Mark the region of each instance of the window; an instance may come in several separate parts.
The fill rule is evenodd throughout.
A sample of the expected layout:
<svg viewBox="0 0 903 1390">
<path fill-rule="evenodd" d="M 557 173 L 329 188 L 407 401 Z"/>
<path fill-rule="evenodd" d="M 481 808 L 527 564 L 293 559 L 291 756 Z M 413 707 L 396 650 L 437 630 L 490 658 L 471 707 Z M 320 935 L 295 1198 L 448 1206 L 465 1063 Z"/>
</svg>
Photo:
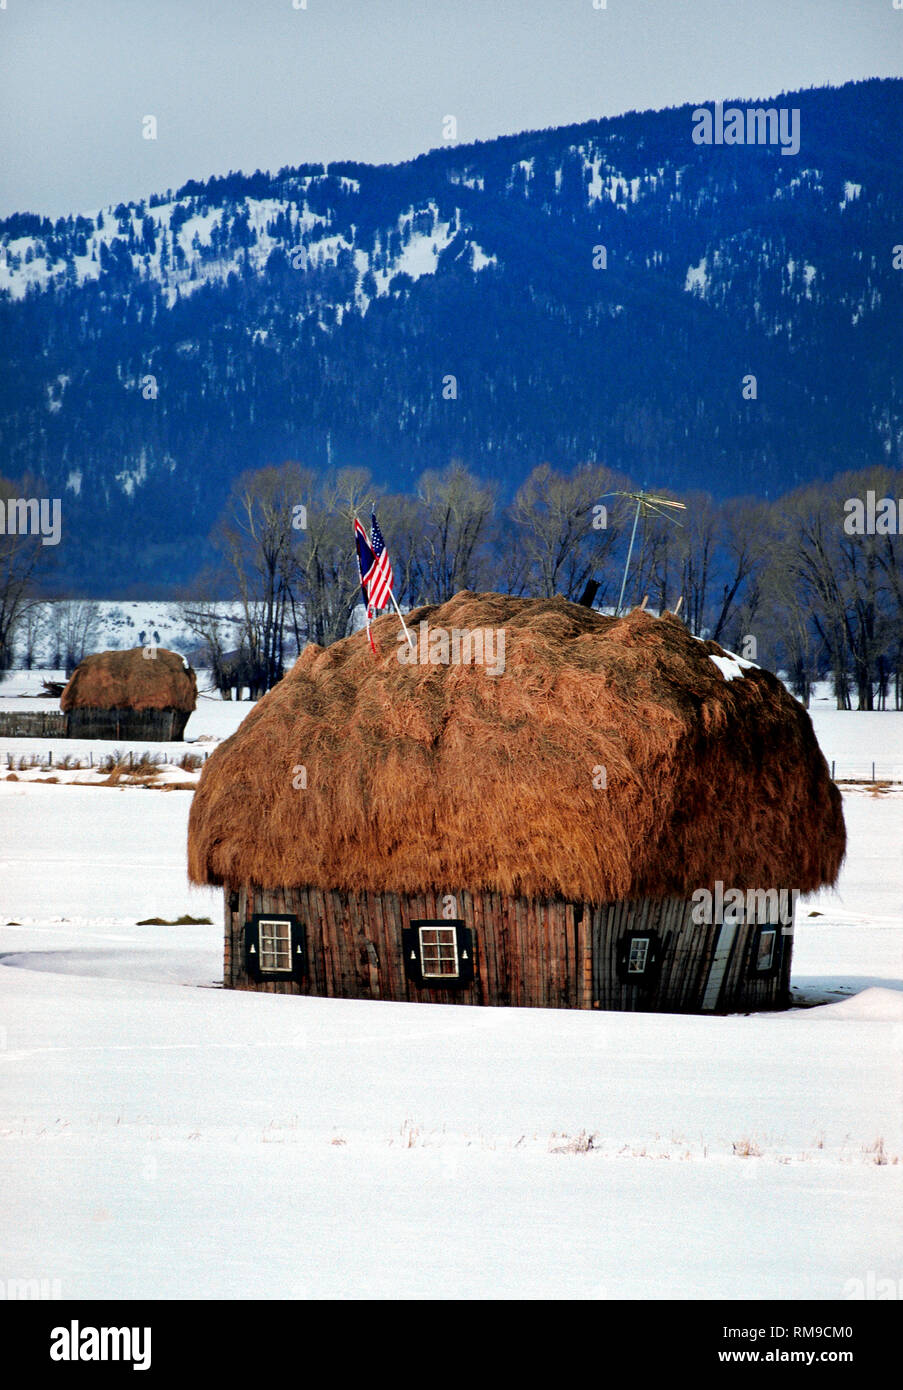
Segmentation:
<svg viewBox="0 0 903 1390">
<path fill-rule="evenodd" d="M 420 944 L 421 971 L 424 978 L 458 976 L 458 967 L 457 935 L 454 927 L 432 927 L 420 926 L 419 930 Z"/>
<path fill-rule="evenodd" d="M 774 963 L 777 933 L 773 927 L 759 931 L 756 954 L 756 972 L 765 972 L 771 970 Z"/>
<path fill-rule="evenodd" d="M 291 972 L 292 967 L 291 952 L 291 923 L 284 919 L 260 919 L 259 928 L 260 970 L 265 973 L 274 972 Z"/>
<path fill-rule="evenodd" d="M 413 983 L 426 988 L 453 987 L 471 984 L 475 977 L 475 946 L 473 932 L 461 920 L 419 920 L 402 929 L 402 938 L 405 973 Z"/>
<path fill-rule="evenodd" d="M 617 976 L 622 983 L 647 989 L 655 986 L 660 972 L 662 950 L 659 936 L 655 931 L 628 932 L 618 941 L 616 962 Z"/>
<path fill-rule="evenodd" d="M 649 951 L 649 937 L 635 937 L 631 939 L 628 958 L 627 971 L 628 975 L 644 974 L 646 970 Z"/>
<path fill-rule="evenodd" d="M 244 932 L 245 952 L 244 964 L 247 975 L 254 980 L 301 980 L 306 974 L 306 956 L 303 924 L 296 916 L 289 914 L 276 917 L 268 914 L 255 914 L 245 924 Z"/>
</svg>

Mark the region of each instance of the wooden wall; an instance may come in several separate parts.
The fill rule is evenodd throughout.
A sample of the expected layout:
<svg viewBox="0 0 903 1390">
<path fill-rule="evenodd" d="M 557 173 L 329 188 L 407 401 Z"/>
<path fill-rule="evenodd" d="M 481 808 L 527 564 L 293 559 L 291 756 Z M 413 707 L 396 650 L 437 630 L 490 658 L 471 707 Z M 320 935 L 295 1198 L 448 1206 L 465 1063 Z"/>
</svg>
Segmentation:
<svg viewBox="0 0 903 1390">
<path fill-rule="evenodd" d="M 40 712 L 28 711 L 1 711 L 0 716 L 0 736 L 9 737 L 24 737 L 61 738 L 67 736 L 67 717 L 63 712 L 49 711 Z"/>
<path fill-rule="evenodd" d="M 253 890 L 225 891 L 225 987 L 334 997 L 531 1007 L 684 1012 L 700 1012 L 720 928 L 700 926 L 691 921 L 692 904 L 683 900 L 643 901 L 588 907 L 558 900 L 537 902 L 488 894 L 457 893 L 457 916 L 472 930 L 477 953 L 474 984 L 464 987 L 423 987 L 406 978 L 401 931 L 415 919 L 442 919 L 442 896 L 427 892 L 404 898 L 389 894 L 327 892 L 313 889 Z M 304 924 L 309 974 L 303 981 L 253 981 L 244 969 L 244 925 L 253 913 L 292 914 Z M 756 927 L 738 927 L 715 1010 L 722 1012 L 784 1007 L 789 994 L 791 936 L 783 936 L 781 968 L 773 975 L 757 977 L 747 970 Z M 656 932 L 661 942 L 661 967 L 651 984 L 621 982 L 617 967 L 618 948 L 628 932 Z"/>
<path fill-rule="evenodd" d="M 154 710 L 102 710 L 91 708 L 72 709 L 68 716 L 68 737 L 80 738 L 164 741 L 178 741 L 182 739 L 189 716 L 189 712 L 172 709 Z"/>
<path fill-rule="evenodd" d="M 593 1008 L 634 1011 L 701 1012 L 721 926 L 703 926 L 692 921 L 693 903 L 675 898 L 658 901 L 647 900 L 604 905 L 592 909 Z M 754 925 L 740 925 L 736 930 L 724 971 L 723 984 L 710 1011 L 722 1013 L 786 1007 L 789 997 L 792 935 L 779 936 L 780 966 L 773 974 L 755 975 L 749 968 L 758 928 Z M 661 966 L 649 985 L 628 983 L 619 978 L 617 967 L 618 948 L 626 933 L 656 932 L 661 944 Z"/>
</svg>

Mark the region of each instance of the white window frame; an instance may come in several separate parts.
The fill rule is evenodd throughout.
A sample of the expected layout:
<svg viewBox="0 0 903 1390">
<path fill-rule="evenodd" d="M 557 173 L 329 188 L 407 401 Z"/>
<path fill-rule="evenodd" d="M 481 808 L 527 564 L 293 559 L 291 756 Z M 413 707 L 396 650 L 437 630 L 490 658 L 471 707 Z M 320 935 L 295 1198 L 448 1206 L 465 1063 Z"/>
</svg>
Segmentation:
<svg viewBox="0 0 903 1390">
<path fill-rule="evenodd" d="M 440 924 L 431 924 L 418 927 L 421 973 L 423 979 L 449 980 L 460 976 L 460 963 L 458 954 L 457 929 L 453 926 L 447 926 Z M 453 953 L 453 957 L 438 956 L 439 961 L 453 959 L 454 963 L 454 972 L 449 972 L 432 971 L 428 969 L 425 954 L 425 947 L 441 953 L 443 947 L 447 947 L 450 943 Z M 424 943 L 424 932 L 442 932 L 449 933 L 451 937 L 451 942 Z"/>
<path fill-rule="evenodd" d="M 648 969 L 651 941 L 651 936 L 635 936 L 630 939 L 627 962 L 627 975 L 645 975 Z M 638 968 L 634 966 L 634 955 L 638 947 L 642 947 L 641 962 Z"/>
<path fill-rule="evenodd" d="M 776 925 L 769 924 L 760 928 L 756 944 L 756 960 L 755 965 L 756 973 L 766 973 L 774 967 L 777 947 L 777 935 L 778 929 Z M 767 935 L 771 935 L 771 948 L 766 963 L 762 964 L 761 950 L 763 941 Z"/>
<path fill-rule="evenodd" d="M 258 923 L 259 970 L 265 974 L 292 974 L 292 921 L 286 918 L 261 918 Z M 284 928 L 287 934 L 285 951 L 287 958 L 287 964 L 283 966 L 278 964 L 265 964 L 266 949 L 264 940 L 265 928 Z M 270 932 L 273 944 L 270 955 L 274 961 L 278 961 L 280 953 L 279 948 L 280 944 L 279 937 L 275 932 Z"/>
</svg>

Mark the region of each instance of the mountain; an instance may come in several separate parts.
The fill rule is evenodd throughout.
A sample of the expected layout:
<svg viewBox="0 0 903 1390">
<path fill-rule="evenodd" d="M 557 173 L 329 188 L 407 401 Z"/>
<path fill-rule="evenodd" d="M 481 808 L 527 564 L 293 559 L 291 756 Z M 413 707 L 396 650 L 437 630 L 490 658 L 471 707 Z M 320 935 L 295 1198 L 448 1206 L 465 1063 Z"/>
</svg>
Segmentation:
<svg viewBox="0 0 903 1390">
<path fill-rule="evenodd" d="M 903 173 L 895 153 L 903 110 L 903 80 L 875 80 L 784 95 L 763 105 L 799 109 L 800 152 L 774 145 L 696 145 L 689 105 L 439 149 L 399 166 L 335 164 L 218 177 L 92 214 L 55 220 L 21 212 L 0 223 L 0 473 L 37 476 L 64 503 L 60 574 L 97 592 L 143 585 L 157 592 L 194 574 L 232 478 L 242 470 L 294 457 L 314 466 L 365 464 L 392 490 L 408 490 L 423 469 L 459 458 L 510 493 L 539 461 L 563 467 L 595 459 L 652 486 L 774 496 L 806 481 L 878 462 L 901 464 L 900 327 L 903 273 L 894 268 L 894 247 L 903 241 Z"/>
</svg>

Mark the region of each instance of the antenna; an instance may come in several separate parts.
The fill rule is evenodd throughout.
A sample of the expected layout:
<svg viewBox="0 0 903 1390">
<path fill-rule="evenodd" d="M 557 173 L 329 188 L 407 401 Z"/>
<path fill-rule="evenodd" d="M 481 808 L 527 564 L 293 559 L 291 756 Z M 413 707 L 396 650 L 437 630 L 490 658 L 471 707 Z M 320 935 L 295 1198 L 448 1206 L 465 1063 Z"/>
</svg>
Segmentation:
<svg viewBox="0 0 903 1390">
<path fill-rule="evenodd" d="M 616 607 L 615 616 L 619 616 L 621 612 L 638 521 L 641 513 L 645 517 L 651 513 L 682 526 L 675 516 L 669 514 L 664 508 L 686 510 L 686 504 L 674 500 L 650 494 L 644 490 L 637 491 L 624 491 L 607 494 L 609 496 L 620 496 L 632 499 L 636 502 L 636 507 L 630 541 L 618 603 Z"/>
</svg>

